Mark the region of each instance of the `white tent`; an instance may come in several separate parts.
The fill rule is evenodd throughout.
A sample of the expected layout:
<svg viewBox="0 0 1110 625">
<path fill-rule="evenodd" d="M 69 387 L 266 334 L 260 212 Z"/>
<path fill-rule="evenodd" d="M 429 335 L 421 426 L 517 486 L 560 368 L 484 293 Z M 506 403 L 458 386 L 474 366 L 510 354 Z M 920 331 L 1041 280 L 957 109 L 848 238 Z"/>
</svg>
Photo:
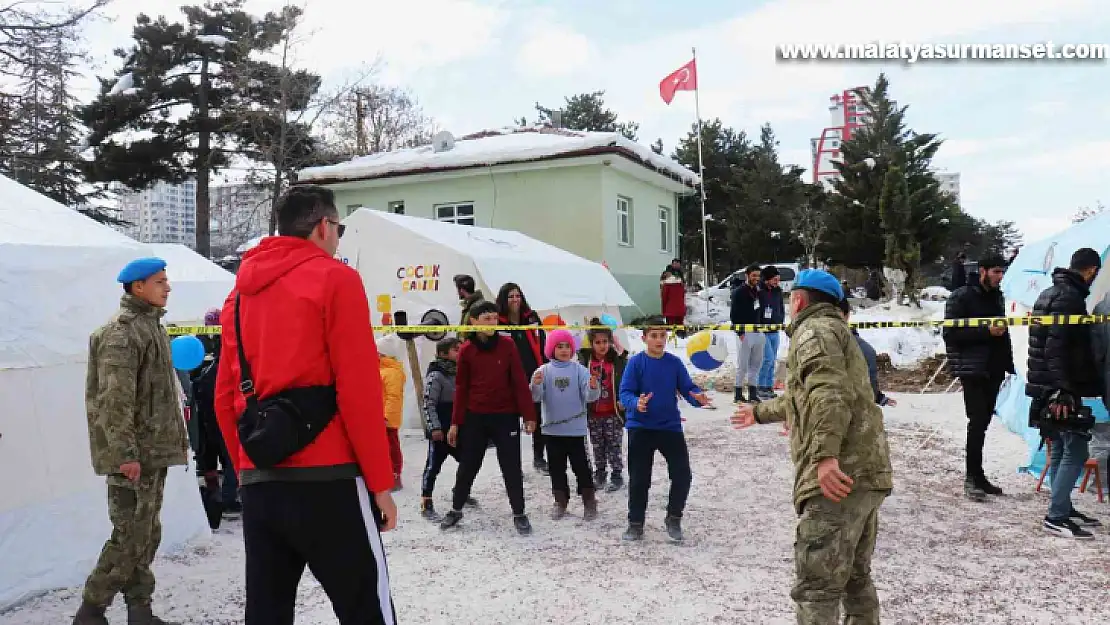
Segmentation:
<svg viewBox="0 0 1110 625">
<path fill-rule="evenodd" d="M 206 311 L 212 308 L 221 308 L 234 285 L 236 276 L 187 247 L 179 244 L 148 244 L 154 255 L 167 261 L 167 273 L 172 289 L 164 322 L 180 325 L 202 325 Z"/>
<path fill-rule="evenodd" d="M 81 583 L 91 569 L 102 544 L 110 533 L 104 479 L 92 474 L 84 401 L 88 335 L 115 312 L 122 290 L 115 280 L 120 267 L 134 258 L 151 254 L 151 249 L 5 177 L 0 177 L 0 320 L 0 452 L 0 583 L 0 611 L 36 593 Z M 163 514 L 163 550 L 172 549 L 208 531 L 195 480 L 184 467 L 173 470 L 167 484 Z"/>
<path fill-rule="evenodd" d="M 566 323 L 585 325 L 590 318 L 608 314 L 620 321 L 619 307 L 635 305 L 606 267 L 514 231 L 464 226 L 361 208 L 342 221 L 348 227 L 339 249 L 340 258 L 360 273 L 369 299 L 373 323 L 380 327 L 386 315 L 405 310 L 410 324 L 417 325 L 429 310 L 443 311 L 451 324 L 458 324 L 461 312 L 452 277 L 457 274 L 472 275 L 488 300 L 493 300 L 503 283 L 513 282 L 519 285 L 531 307 L 543 316 L 558 313 Z M 411 383 L 406 385 L 405 426 L 420 427 L 417 399 Z M 435 352 L 429 341 L 418 338 L 420 375 Z M 412 378 L 412 369 L 406 362 L 405 373 Z"/>
</svg>

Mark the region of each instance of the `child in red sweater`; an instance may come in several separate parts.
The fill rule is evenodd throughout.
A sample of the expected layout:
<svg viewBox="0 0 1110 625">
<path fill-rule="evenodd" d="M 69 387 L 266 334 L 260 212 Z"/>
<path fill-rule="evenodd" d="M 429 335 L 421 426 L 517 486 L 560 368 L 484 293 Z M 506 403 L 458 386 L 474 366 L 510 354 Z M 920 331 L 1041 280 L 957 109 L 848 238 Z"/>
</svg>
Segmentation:
<svg viewBox="0 0 1110 625">
<path fill-rule="evenodd" d="M 497 334 L 498 314 L 496 306 L 491 302 L 480 302 L 469 310 L 471 325 L 485 328 L 474 332 L 461 348 L 458 357 L 455 394 L 451 426 L 447 435 L 448 444 L 459 448 L 461 458 L 453 495 L 452 509 L 442 518 L 441 529 L 455 527 L 463 516 L 462 511 L 484 458 L 488 443 L 492 440 L 497 449 L 498 460 L 512 509 L 516 530 L 523 535 L 531 534 L 532 529 L 525 511 L 520 442 L 520 418 L 524 419 L 526 432 L 531 433 L 535 430 L 536 416 L 529 387 L 514 340 Z"/>
</svg>

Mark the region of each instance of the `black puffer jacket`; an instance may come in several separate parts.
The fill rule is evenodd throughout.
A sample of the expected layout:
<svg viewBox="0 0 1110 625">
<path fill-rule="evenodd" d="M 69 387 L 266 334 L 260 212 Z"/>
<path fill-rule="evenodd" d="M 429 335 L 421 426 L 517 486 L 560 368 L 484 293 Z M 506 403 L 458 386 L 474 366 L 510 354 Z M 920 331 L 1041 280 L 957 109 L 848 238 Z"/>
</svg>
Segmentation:
<svg viewBox="0 0 1110 625">
<path fill-rule="evenodd" d="M 1093 353 L 1090 325 L 1062 325 L 1031 325 L 1029 339 L 1028 380 L 1025 392 L 1029 396 L 1038 400 L 1057 388 L 1082 397 L 1093 397 L 1101 395 L 1101 384 Z M 1058 267 L 1053 273 L 1053 286 L 1042 292 L 1034 305 L 1033 315 L 1081 315 L 1087 313 L 1085 301 L 1089 294 L 1089 286 L 1078 273 Z"/>
<path fill-rule="evenodd" d="M 948 367 L 953 377 L 988 377 L 1003 378 L 1005 373 L 1014 373 L 1013 352 L 1009 332 L 997 337 L 991 335 L 987 327 L 944 327 L 943 334 L 947 353 Z M 946 303 L 945 319 L 954 319 L 994 317 L 1005 317 L 1005 303 L 1001 291 L 997 289 L 987 291 L 977 284 L 960 288 L 953 292 Z"/>
</svg>

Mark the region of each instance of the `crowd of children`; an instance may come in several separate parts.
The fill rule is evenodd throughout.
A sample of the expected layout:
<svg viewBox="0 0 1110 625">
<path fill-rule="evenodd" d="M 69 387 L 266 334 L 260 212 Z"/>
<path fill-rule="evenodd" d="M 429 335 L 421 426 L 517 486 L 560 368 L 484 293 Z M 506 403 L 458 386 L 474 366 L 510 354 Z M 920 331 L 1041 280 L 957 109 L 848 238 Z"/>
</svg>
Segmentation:
<svg viewBox="0 0 1110 625">
<path fill-rule="evenodd" d="M 428 448 L 421 484 L 420 515 L 447 530 L 461 523 L 464 507 L 477 505 L 469 493 L 491 443 L 496 452 L 517 531 L 525 536 L 533 531 L 525 510 L 520 436 L 521 430 L 536 437 L 542 431 L 542 449 L 547 458 L 542 471 L 551 479 L 552 519 L 565 518 L 572 498 L 567 466 L 573 474 L 585 521 L 598 517 L 597 491 L 617 492 L 624 486 L 623 440 L 626 429 L 629 437 L 628 463 L 629 495 L 627 540 L 642 540 L 654 457 L 657 451 L 666 459 L 671 483 L 665 526 L 669 539 L 682 541 L 681 520 L 692 478 L 677 400 L 679 396 L 695 406 L 709 405 L 705 393 L 693 383 L 681 360 L 665 351 L 668 329 L 660 317 L 644 332 L 646 351 L 630 357 L 596 318 L 577 353 L 575 337 L 564 328 L 550 332 L 495 331 L 494 326 L 519 323 L 522 316 L 504 314 L 503 309 L 529 311 L 517 285 L 505 285 L 497 302 L 476 301 L 467 311 L 469 325 L 487 327 L 461 339 L 449 336 L 436 343 L 436 359 L 428 365 L 422 386 L 421 411 Z M 381 370 L 394 472 L 400 489 L 401 451 L 397 436 L 402 414 L 403 356 L 392 342 L 382 337 Z M 436 483 L 448 456 L 458 462 L 450 509 L 440 516 L 432 500 Z M 521 358 L 520 349 L 528 350 L 527 358 Z"/>
</svg>

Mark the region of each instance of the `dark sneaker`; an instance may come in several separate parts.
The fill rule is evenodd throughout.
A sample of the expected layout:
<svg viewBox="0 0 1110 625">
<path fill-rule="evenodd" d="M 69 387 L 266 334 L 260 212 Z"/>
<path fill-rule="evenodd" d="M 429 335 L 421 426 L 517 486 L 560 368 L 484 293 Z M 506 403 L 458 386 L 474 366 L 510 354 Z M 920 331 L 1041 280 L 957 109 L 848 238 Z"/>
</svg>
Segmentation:
<svg viewBox="0 0 1110 625">
<path fill-rule="evenodd" d="M 514 525 L 519 534 L 523 536 L 531 535 L 532 531 L 532 527 L 526 514 L 521 514 L 513 516 Z"/>
<path fill-rule="evenodd" d="M 478 507 L 478 502 L 475 498 L 471 497 L 467 497 L 465 503 L 466 506 L 471 507 Z"/>
<path fill-rule="evenodd" d="M 1081 527 L 1097 528 L 1103 525 L 1099 520 L 1085 515 L 1073 509 L 1068 519 Z"/>
<path fill-rule="evenodd" d="M 613 473 L 610 478 L 608 486 L 605 489 L 606 492 L 616 492 L 622 488 L 624 484 L 622 475 L 619 473 Z"/>
<path fill-rule="evenodd" d="M 987 493 L 977 484 L 971 480 L 966 480 L 964 486 L 965 496 L 969 499 L 976 502 L 985 502 L 987 499 Z"/>
<path fill-rule="evenodd" d="M 422 517 L 430 521 L 439 521 L 442 519 L 435 510 L 433 501 L 430 496 L 421 499 L 421 505 L 420 512 Z"/>
<path fill-rule="evenodd" d="M 461 511 L 449 510 L 443 517 L 440 523 L 440 530 L 446 530 L 455 527 L 463 517 L 463 513 Z"/>
<path fill-rule="evenodd" d="M 545 460 L 541 458 L 542 459 L 535 459 L 533 463 L 534 469 L 543 475 L 547 476 L 550 475 L 549 470 L 548 464 Z"/>
<path fill-rule="evenodd" d="M 989 480 L 984 477 L 977 481 L 977 486 L 987 495 L 996 496 L 1000 496 L 1004 494 L 1002 489 L 991 483 Z"/>
<path fill-rule="evenodd" d="M 639 541 L 643 539 L 644 531 L 644 525 L 641 523 L 630 523 L 628 527 L 622 535 L 622 539 L 625 541 Z"/>
<path fill-rule="evenodd" d="M 607 481 L 607 477 L 606 472 L 602 471 L 596 471 L 594 475 L 594 485 L 596 489 L 601 489 L 605 487 Z"/>
<path fill-rule="evenodd" d="M 682 542 L 684 538 L 681 526 L 681 517 L 669 515 L 665 519 L 665 526 L 668 537 L 672 542 Z"/>
<path fill-rule="evenodd" d="M 1067 519 L 1051 519 L 1046 517 L 1043 522 L 1043 527 L 1046 531 L 1059 537 L 1082 540 L 1093 539 L 1094 535 L 1090 532 L 1081 528 L 1075 523 Z"/>
</svg>

